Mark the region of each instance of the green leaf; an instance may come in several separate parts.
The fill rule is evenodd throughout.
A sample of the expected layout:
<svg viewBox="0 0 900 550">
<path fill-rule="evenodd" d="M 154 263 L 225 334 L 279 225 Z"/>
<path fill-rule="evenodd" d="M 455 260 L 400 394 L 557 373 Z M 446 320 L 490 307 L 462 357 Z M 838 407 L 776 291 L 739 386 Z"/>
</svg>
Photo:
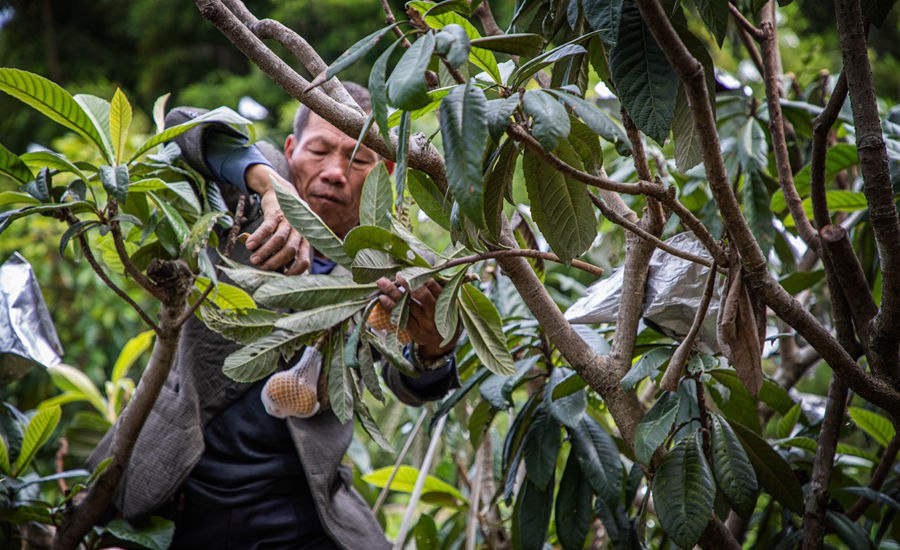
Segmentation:
<svg viewBox="0 0 900 550">
<path fill-rule="evenodd" d="M 149 550 L 165 550 L 171 545 L 175 527 L 174 522 L 159 516 L 151 516 L 147 523 L 138 527 L 132 526 L 126 519 L 116 519 L 110 522 L 106 527 L 107 532 L 118 539 L 134 543 Z"/>
<path fill-rule="evenodd" d="M 550 90 L 556 97 L 569 106 L 578 117 L 596 134 L 615 145 L 620 155 L 631 154 L 631 145 L 624 131 L 609 114 L 599 108 L 591 102 L 565 92 Z"/>
<path fill-rule="evenodd" d="M 634 446 L 636 459 L 642 464 L 649 465 L 654 453 L 666 440 L 674 425 L 680 405 L 680 399 L 677 393 L 664 392 L 639 422 L 635 430 Z"/>
<path fill-rule="evenodd" d="M 585 547 L 585 542 L 592 518 L 592 508 L 593 492 L 590 485 L 582 471 L 577 458 L 574 453 L 570 453 L 560 481 L 556 501 L 555 511 L 556 533 L 563 550 L 580 550 Z"/>
<path fill-rule="evenodd" d="M 277 329 L 270 333 L 257 339 L 226 357 L 223 366 L 223 373 L 233 380 L 240 382 L 254 382 L 261 379 L 275 371 L 280 360 L 291 355 L 304 345 L 303 335 L 299 335 L 289 331 Z"/>
<path fill-rule="evenodd" d="M 9 453 L 5 439 L 0 435 L 0 472 L 5 476 L 9 476 L 10 472 L 10 462 Z"/>
<path fill-rule="evenodd" d="M 68 172 L 74 174 L 81 180 L 87 181 L 88 177 L 73 163 L 64 156 L 52 151 L 36 151 L 21 155 L 19 158 L 31 169 L 44 167 L 64 172 Z"/>
<path fill-rule="evenodd" d="M 881 415 L 873 411 L 856 407 L 848 407 L 848 413 L 856 425 L 881 446 L 887 446 L 896 434 L 895 428 L 887 417 Z"/>
<path fill-rule="evenodd" d="M 47 372 L 49 373 L 54 384 L 58 389 L 64 392 L 71 392 L 80 396 L 80 399 L 87 401 L 104 417 L 107 413 L 107 404 L 97 387 L 84 372 L 74 367 L 61 363 L 47 368 Z"/>
<path fill-rule="evenodd" d="M 826 156 L 825 177 L 826 182 L 832 181 L 838 173 L 858 164 L 859 162 L 856 146 L 852 144 L 838 144 L 828 149 Z M 810 194 L 810 165 L 808 164 L 794 176 L 794 183 L 798 193 L 801 197 Z M 786 207 L 783 192 L 779 189 L 772 196 L 770 207 L 773 212 L 782 212 Z"/>
<path fill-rule="evenodd" d="M 411 128 L 411 116 L 409 111 L 402 111 L 399 125 L 397 133 L 397 162 L 395 170 L 395 208 L 399 216 L 403 214 L 403 205 L 405 189 L 405 185 L 408 163 L 409 140 Z"/>
<path fill-rule="evenodd" d="M 0 173 L 10 177 L 16 180 L 22 184 L 24 184 L 34 179 L 31 171 L 23 160 L 22 160 L 0 143 Z"/>
<path fill-rule="evenodd" d="M 576 428 L 581 421 L 586 409 L 587 403 L 585 392 L 581 391 L 567 395 L 557 399 L 553 397 L 556 386 L 566 379 L 568 370 L 560 367 L 554 369 L 551 373 L 544 391 L 544 401 L 547 405 L 551 415 L 559 423 L 570 428 Z"/>
<path fill-rule="evenodd" d="M 351 386 L 353 382 L 349 374 L 344 355 L 344 348 L 343 333 L 338 330 L 339 337 L 335 338 L 335 345 L 332 351 L 330 367 L 328 373 L 328 391 L 331 408 L 340 423 L 344 424 L 353 418 L 354 402 Z"/>
<path fill-rule="evenodd" d="M 414 487 L 420 472 L 417 468 L 405 465 L 400 465 L 389 489 L 404 493 L 412 493 Z M 462 494 L 453 486 L 430 474 L 425 479 L 422 493 L 438 493 L 447 495 L 458 502 L 467 502 Z M 393 467 L 384 467 L 362 476 L 362 481 L 379 488 L 385 488 L 393 470 Z"/>
<path fill-rule="evenodd" d="M 342 242 L 311 208 L 304 200 L 285 191 L 278 185 L 274 185 L 277 199 L 286 219 L 298 232 L 306 238 L 315 249 L 336 263 L 346 268 L 351 267 L 352 261 L 345 253 Z"/>
<path fill-rule="evenodd" d="M 768 143 L 766 139 L 766 131 L 757 119 L 749 117 L 737 135 L 737 150 L 742 169 L 746 172 L 754 172 L 767 169 L 768 164 Z"/>
<path fill-rule="evenodd" d="M 766 257 L 774 244 L 776 230 L 772 223 L 772 213 L 769 207 L 769 197 L 765 182 L 759 171 L 753 171 L 745 175 L 742 191 L 742 202 L 745 215 L 753 233 Z"/>
<path fill-rule="evenodd" d="M 694 125 L 692 112 L 683 86 L 679 86 L 676 98 L 674 117 L 672 128 L 675 151 L 675 159 L 678 170 L 685 173 L 702 162 L 702 156 L 699 135 Z M 722 5 L 727 9 L 727 5 L 723 1 Z"/>
<path fill-rule="evenodd" d="M 404 239 L 389 230 L 374 226 L 365 226 L 361 225 L 352 229 L 346 236 L 344 243 L 344 249 L 349 257 L 357 257 L 360 251 L 369 249 L 386 253 L 404 265 L 413 265 L 426 268 L 430 266 Z"/>
<path fill-rule="evenodd" d="M 717 369 L 709 372 L 715 380 L 727 388 L 727 393 L 723 396 L 717 391 L 710 392 L 720 409 L 728 420 L 736 421 L 758 433 L 760 432 L 759 416 L 756 412 L 757 406 L 757 401 L 749 391 L 733 370 Z"/>
<path fill-rule="evenodd" d="M 40 204 L 40 201 L 31 195 L 27 193 L 15 191 L 4 191 L 0 193 L 0 206 L 4 206 L 14 204 L 18 204 L 35 205 Z"/>
<path fill-rule="evenodd" d="M 381 39 L 385 34 L 393 29 L 399 23 L 395 23 L 378 30 L 368 35 L 353 45 L 344 52 L 329 66 L 325 72 L 318 75 L 310 84 L 308 88 L 313 88 L 333 77 L 366 55 Z"/>
<path fill-rule="evenodd" d="M 52 120 L 77 133 L 97 145 L 101 152 L 108 152 L 108 145 L 101 134 L 102 130 L 95 125 L 88 114 L 67 91 L 51 81 L 38 75 L 22 70 L 10 68 L 0 68 L 0 90 L 27 104 Z"/>
<path fill-rule="evenodd" d="M 567 427 L 572 443 L 572 448 L 576 456 L 582 471 L 593 490 L 608 506 L 616 507 L 622 490 L 622 468 L 617 447 L 611 436 L 590 415 L 584 415 L 576 428 Z"/>
<path fill-rule="evenodd" d="M 288 331 L 298 335 L 304 335 L 323 330 L 342 322 L 354 314 L 365 308 L 370 299 L 366 299 L 337 303 L 299 312 L 293 313 L 279 319 L 275 324 L 276 328 Z"/>
<path fill-rule="evenodd" d="M 377 292 L 377 286 L 373 284 L 361 285 L 354 283 L 348 275 L 306 275 L 297 277 L 286 277 L 265 283 L 254 292 L 253 298 L 260 304 L 267 307 L 305 310 L 325 305 L 360 299 Z"/>
<path fill-rule="evenodd" d="M 488 100 L 486 104 L 486 118 L 488 126 L 489 134 L 494 141 L 499 142 L 505 134 L 506 128 L 512 115 L 519 104 L 519 95 L 513 95 L 508 98 Z"/>
<path fill-rule="evenodd" d="M 430 515 L 422 514 L 413 529 L 413 533 L 415 537 L 416 548 L 439 548 L 441 540 L 438 531 L 435 521 Z"/>
<path fill-rule="evenodd" d="M 467 269 L 462 269 L 445 285 L 438 297 L 435 308 L 435 324 L 443 339 L 441 346 L 447 345 L 457 333 L 459 321 L 459 311 L 458 300 L 461 287 L 467 273 Z"/>
<path fill-rule="evenodd" d="M 867 209 L 869 205 L 864 193 L 844 190 L 833 189 L 826 191 L 826 200 L 829 212 L 837 211 L 848 212 L 863 210 Z M 808 218 L 813 219 L 813 214 L 812 203 L 811 198 L 805 198 L 802 203 L 805 212 Z"/>
<path fill-rule="evenodd" d="M 799 402 L 791 408 L 789 412 L 782 417 L 777 424 L 776 435 L 779 438 L 786 438 L 790 436 L 794 429 L 801 413 L 801 408 Z"/>
<path fill-rule="evenodd" d="M 523 450 L 527 476 L 538 487 L 543 490 L 548 490 L 548 485 L 555 473 L 557 457 L 561 448 L 560 427 L 554 418 L 550 415 L 545 407 L 539 406 L 535 413 L 529 429 L 525 437 Z"/>
<path fill-rule="evenodd" d="M 547 536 L 553 504 L 553 488 L 542 489 L 527 476 L 519 491 L 513 513 L 513 523 L 512 527 L 513 545 L 517 550 L 542 550 Z"/>
<path fill-rule="evenodd" d="M 367 175 L 362 191 L 359 212 L 359 224 L 376 226 L 386 229 L 390 229 L 390 222 L 389 217 L 392 212 L 393 204 L 393 191 L 390 176 L 383 162 L 379 162 Z"/>
<path fill-rule="evenodd" d="M 734 432 L 725 420 L 717 415 L 711 415 L 710 445 L 712 451 L 713 471 L 718 486 L 727 501 L 732 508 L 740 517 L 748 519 L 753 512 L 757 498 L 758 486 L 756 476 L 748 456 Z"/>
<path fill-rule="evenodd" d="M 381 448 L 391 454 L 395 452 L 389 441 L 381 432 L 364 401 L 360 399 L 354 401 L 354 408 L 357 417 L 360 421 L 360 424 L 373 441 Z"/>
<path fill-rule="evenodd" d="M 415 41 L 403 55 L 387 81 L 387 96 L 392 106 L 408 111 L 422 107 L 430 102 L 425 81 L 425 75 L 435 44 L 434 35 L 430 32 L 425 34 Z"/>
<path fill-rule="evenodd" d="M 856 522 L 852 520 L 845 515 L 834 511 L 826 510 L 826 516 L 827 524 L 831 527 L 841 540 L 852 550 L 871 550 L 875 548 L 870 540 L 869 535 L 866 530 Z"/>
<path fill-rule="evenodd" d="M 587 384 L 581 376 L 573 372 L 553 387 L 551 394 L 552 399 L 557 400 L 575 393 L 581 390 L 587 386 Z"/>
<path fill-rule="evenodd" d="M 568 116 L 563 105 L 554 100 L 552 96 L 541 90 L 527 90 L 524 95 L 522 101 L 524 112 L 532 118 L 532 134 L 548 152 L 557 148 L 559 141 L 568 137 L 571 128 Z"/>
<path fill-rule="evenodd" d="M 523 166 L 528 194 L 531 201 L 533 218 L 553 250 L 563 262 L 567 262 L 585 252 L 593 242 L 597 232 L 597 225 L 593 206 L 584 185 L 566 177 L 541 159 L 537 154 L 530 150 L 525 150 Z M 580 165 L 577 155 L 570 147 L 566 148 L 561 147 L 557 152 L 561 159 L 570 164 Z"/>
<path fill-rule="evenodd" d="M 794 297 L 802 291 L 812 287 L 824 279 L 825 272 L 823 268 L 812 271 L 799 271 L 791 273 L 779 279 L 779 282 L 786 291 Z"/>
<path fill-rule="evenodd" d="M 729 12 L 728 3 L 723 1 L 715 0 L 693 0 L 703 21 L 706 26 L 716 39 L 716 42 L 720 48 L 723 43 L 728 24 Z"/>
<path fill-rule="evenodd" d="M 407 7 L 411 7 L 424 15 L 425 22 L 431 27 L 438 30 L 455 23 L 463 28 L 471 41 L 478 39 L 480 35 L 476 28 L 463 17 L 455 13 L 450 12 L 437 14 L 427 14 L 433 5 L 429 2 L 416 1 L 407 3 Z M 470 47 L 469 61 L 486 72 L 496 84 L 501 84 L 501 79 L 495 56 L 489 50 L 478 47 Z"/>
<path fill-rule="evenodd" d="M 569 57 L 586 53 L 587 51 L 584 47 L 574 43 L 568 43 L 557 47 L 534 58 L 522 64 L 514 71 L 510 77 L 510 82 L 512 87 L 516 88 L 526 83 L 529 78 L 537 72 L 546 67 L 556 62 Z M 577 39 L 572 42 L 589 39 L 588 34 Z"/>
<path fill-rule="evenodd" d="M 471 47 L 469 38 L 464 28 L 458 24 L 452 23 L 443 27 L 435 36 L 435 52 L 445 56 L 449 64 L 454 68 L 458 68 L 467 61 Z"/>
<path fill-rule="evenodd" d="M 390 137 L 387 110 L 387 86 L 385 80 L 386 67 L 389 59 L 394 50 L 402 41 L 398 39 L 380 55 L 373 65 L 369 78 L 369 85 L 372 113 L 374 120 L 378 127 L 380 133 L 385 140 L 390 142 Z"/>
<path fill-rule="evenodd" d="M 515 34 L 506 34 L 476 38 L 471 41 L 471 46 L 497 52 L 528 57 L 532 57 L 540 53 L 543 47 L 545 42 L 543 37 L 537 34 L 527 33 L 519 33 Z"/>
<path fill-rule="evenodd" d="M 126 97 L 119 87 L 117 88 L 112 100 L 110 108 L 110 131 L 113 147 L 115 154 L 115 163 L 120 164 L 127 143 L 128 133 L 132 120 L 132 108 Z"/>
<path fill-rule="evenodd" d="M 212 330 L 220 334 L 224 337 L 242 344 L 249 344 L 271 333 L 276 321 L 281 316 L 274 312 L 260 309 L 232 310 L 222 310 L 207 306 L 201 306 L 200 310 L 204 323 Z"/>
<path fill-rule="evenodd" d="M 407 189 L 418 206 L 433 221 L 445 229 L 449 229 L 450 223 L 449 207 L 452 200 L 444 197 L 429 176 L 417 170 L 409 169 L 407 173 Z"/>
<path fill-rule="evenodd" d="M 391 278 L 403 267 L 398 263 L 388 254 L 379 250 L 369 249 L 362 249 L 356 255 L 351 266 L 351 271 L 353 276 L 353 280 L 359 283 L 368 283 L 373 282 L 382 277 L 386 277 Z"/>
<path fill-rule="evenodd" d="M 499 239 L 504 216 L 503 208 L 504 204 L 504 197 L 510 192 L 519 152 L 512 140 L 506 140 L 500 148 L 496 160 L 489 169 L 484 179 L 484 215 L 486 227 L 494 238 Z"/>
<path fill-rule="evenodd" d="M 756 473 L 758 483 L 778 501 L 787 508 L 797 514 L 803 514 L 803 507 L 802 488 L 789 464 L 764 440 L 751 430 L 738 423 L 730 422 L 731 426 L 745 449 Z"/>
<path fill-rule="evenodd" d="M 256 304 L 251 296 L 241 289 L 231 285 L 219 282 L 211 293 L 208 299 L 221 309 L 232 310 L 243 310 L 256 308 Z M 201 276 L 196 278 L 194 285 L 197 291 L 203 293 L 211 282 L 210 279 Z"/>
<path fill-rule="evenodd" d="M 484 194 L 481 165 L 488 136 L 486 116 L 486 98 L 480 88 L 475 85 L 474 80 L 470 80 L 464 85 L 457 86 L 442 100 L 440 109 L 441 132 L 446 158 L 447 177 L 451 193 L 459 204 L 462 211 L 470 220 L 480 227 L 484 227 Z"/>
<path fill-rule="evenodd" d="M 109 129 L 110 125 L 110 113 L 111 107 L 110 102 L 103 98 L 88 94 L 77 94 L 72 97 L 83 109 L 94 125 L 98 130 L 103 142 L 103 148 L 101 152 L 109 164 L 114 164 L 115 158 Z"/>
<path fill-rule="evenodd" d="M 621 386 L 626 390 L 631 390 L 644 378 L 648 376 L 655 377 L 661 367 L 668 362 L 672 355 L 673 349 L 669 347 L 655 347 L 643 355 L 620 381 Z"/>
<path fill-rule="evenodd" d="M 181 124 L 169 128 L 147 139 L 135 152 L 129 159 L 128 164 L 132 163 L 143 154 L 157 145 L 171 140 L 185 132 L 201 124 L 210 123 L 218 123 L 227 125 L 240 132 L 248 134 L 251 142 L 255 136 L 255 131 L 252 122 L 241 116 L 230 108 L 224 107 L 219 107 Z"/>
<path fill-rule="evenodd" d="M 52 177 L 48 168 L 42 168 L 31 182 L 27 183 L 22 189 L 42 203 L 47 203 L 51 201 Z"/>
<path fill-rule="evenodd" d="M 166 219 L 169 223 L 174 231 L 179 243 L 183 243 L 189 238 L 190 230 L 181 214 L 174 208 L 170 202 L 162 199 L 152 192 L 147 192 L 153 201 L 162 211 Z"/>
<path fill-rule="evenodd" d="M 152 110 L 152 115 L 156 132 L 158 133 L 164 131 L 165 127 L 165 121 L 166 105 L 171 93 L 167 93 L 158 97 L 154 102 Z"/>
<path fill-rule="evenodd" d="M 591 29 L 598 31 L 601 38 L 606 44 L 615 45 L 619 35 L 619 31 L 623 0 L 581 0 L 584 12 L 585 18 Z"/>
<path fill-rule="evenodd" d="M 459 297 L 460 314 L 469 339 L 476 354 L 485 366 L 492 372 L 499 375 L 510 375 L 515 373 L 514 362 L 508 350 L 506 339 L 502 329 L 502 321 L 496 308 L 487 297 L 472 285 L 467 284 L 462 287 Z"/>
<path fill-rule="evenodd" d="M 31 419 L 25 429 L 20 451 L 11 469 L 12 477 L 18 477 L 31 462 L 37 452 L 48 440 L 57 426 L 61 416 L 61 409 L 58 405 L 39 409 Z"/>
<path fill-rule="evenodd" d="M 110 381 L 114 383 L 127 376 L 128 372 L 131 367 L 152 345 L 155 334 L 154 330 L 149 330 L 140 333 L 127 341 L 117 357 L 110 375 Z"/>
<path fill-rule="evenodd" d="M 649 29 L 644 23 L 636 6 L 628 3 L 622 10 L 622 16 L 617 44 L 610 51 L 609 63 L 613 81 L 620 100 L 638 128 L 661 145 L 665 142 L 672 124 L 679 81 Z"/>
<path fill-rule="evenodd" d="M 660 523 L 667 533 L 678 546 L 690 549 L 699 539 L 712 516 L 715 493 L 715 486 L 711 470 L 704 457 L 696 432 L 692 432 L 663 457 L 653 478 L 652 493 Z"/>
</svg>

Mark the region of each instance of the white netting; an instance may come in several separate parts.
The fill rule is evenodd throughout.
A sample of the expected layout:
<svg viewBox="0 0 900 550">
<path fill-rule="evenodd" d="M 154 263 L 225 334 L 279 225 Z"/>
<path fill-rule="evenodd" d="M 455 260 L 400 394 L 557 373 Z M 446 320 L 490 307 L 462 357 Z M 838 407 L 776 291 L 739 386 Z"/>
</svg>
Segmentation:
<svg viewBox="0 0 900 550">
<path fill-rule="evenodd" d="M 291 416 L 306 418 L 313 416 L 320 409 L 317 393 L 317 385 L 321 367 L 322 357 L 319 351 L 313 346 L 309 346 L 304 351 L 303 355 L 295 366 L 288 370 L 273 374 L 266 383 L 261 394 L 262 401 L 268 414 L 280 418 Z"/>
</svg>

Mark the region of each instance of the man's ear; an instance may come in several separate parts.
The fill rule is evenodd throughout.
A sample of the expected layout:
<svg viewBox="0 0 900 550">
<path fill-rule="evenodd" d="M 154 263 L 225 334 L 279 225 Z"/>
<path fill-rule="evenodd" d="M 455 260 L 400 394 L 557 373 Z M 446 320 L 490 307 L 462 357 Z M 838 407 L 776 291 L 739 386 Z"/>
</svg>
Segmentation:
<svg viewBox="0 0 900 550">
<path fill-rule="evenodd" d="M 384 163 L 389 175 L 393 175 L 393 173 L 395 169 L 395 162 L 390 160 L 384 159 Z"/>
<path fill-rule="evenodd" d="M 289 159 L 292 155 L 294 149 L 297 145 L 297 139 L 293 133 L 289 133 L 285 140 L 284 147 L 284 153 L 286 158 Z"/>
</svg>

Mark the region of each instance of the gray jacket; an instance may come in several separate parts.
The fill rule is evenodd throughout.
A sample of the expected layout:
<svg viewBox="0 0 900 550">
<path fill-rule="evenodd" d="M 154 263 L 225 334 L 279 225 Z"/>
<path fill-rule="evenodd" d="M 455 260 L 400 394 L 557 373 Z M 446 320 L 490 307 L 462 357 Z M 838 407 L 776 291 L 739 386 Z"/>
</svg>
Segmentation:
<svg viewBox="0 0 900 550">
<path fill-rule="evenodd" d="M 241 346 L 208 329 L 193 316 L 185 325 L 173 368 L 140 434 L 116 495 L 115 505 L 127 519 L 147 515 L 172 498 L 204 452 L 203 426 L 219 412 L 238 399 L 252 384 L 235 382 L 223 374 L 221 369 L 224 358 Z M 341 547 L 352 549 L 366 548 L 373 550 L 390 546 L 367 504 L 352 487 L 350 469 L 341 463 L 353 436 L 353 422 L 341 424 L 330 409 L 308 419 L 288 418 L 287 425 L 301 461 L 323 528 Z M 203 125 L 183 134 L 177 141 L 186 160 L 205 175 L 210 176 L 202 156 L 202 135 L 209 127 Z M 387 367 L 382 373 L 389 387 L 405 404 L 420 405 L 425 399 L 406 384 L 396 370 Z M 87 463 L 93 468 L 108 455 L 117 423 L 106 435 Z M 177 108 L 166 117 L 168 127 L 204 113 L 199 109 Z M 260 148 L 276 168 L 286 176 L 286 164 L 282 155 L 270 146 Z M 239 243 L 230 257 L 237 261 L 248 264 L 249 252 Z M 222 186 L 227 203 L 237 202 L 233 187 Z M 446 380 L 446 390 L 459 385 L 455 369 Z"/>
</svg>

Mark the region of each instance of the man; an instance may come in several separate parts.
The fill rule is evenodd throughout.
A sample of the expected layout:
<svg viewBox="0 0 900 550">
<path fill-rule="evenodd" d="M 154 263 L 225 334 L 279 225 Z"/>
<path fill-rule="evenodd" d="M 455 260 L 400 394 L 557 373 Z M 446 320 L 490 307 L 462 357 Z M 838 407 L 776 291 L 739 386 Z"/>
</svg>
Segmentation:
<svg viewBox="0 0 900 550">
<path fill-rule="evenodd" d="M 141 433 L 119 489 L 116 504 L 126 519 L 167 512 L 176 522 L 174 549 L 214 545 L 226 548 L 383 548 L 389 545 L 366 504 L 351 488 L 349 472 L 340 463 L 353 435 L 352 422 L 342 425 L 329 409 L 309 419 L 290 418 L 285 421 L 267 415 L 259 397 L 265 379 L 254 384 L 236 383 L 221 373 L 223 359 L 239 347 L 192 319 L 184 328 L 176 362 Z M 301 105 L 293 132 L 285 141 L 283 158 L 264 146 L 246 146 L 244 137 L 221 125 L 202 125 L 177 139 L 186 161 L 213 181 L 225 182 L 222 194 L 233 204 L 240 193 L 250 193 L 250 214 L 245 229 L 252 232 L 244 247 L 237 246 L 231 255 L 234 260 L 293 275 L 327 273 L 340 267 L 311 249 L 308 243 L 286 222 L 276 200 L 273 185 L 279 185 L 306 200 L 337 235 L 342 237 L 357 224 L 362 183 L 380 158 L 363 145 L 351 159 L 356 142 Z M 415 405 L 441 397 L 458 383 L 450 344 L 445 347 L 434 323 L 434 308 L 441 286 L 432 281 L 413 292 L 408 331 L 414 343 L 405 352 L 422 373 L 414 379 L 386 366 L 382 373 L 388 385 L 403 402 Z M 405 291 L 405 281 L 378 280 L 381 304 L 390 311 Z M 166 117 L 169 126 L 193 118 L 203 111 L 179 108 Z M 107 455 L 112 429 L 89 461 L 93 467 Z M 364 108 L 368 108 L 368 95 L 363 87 L 348 85 L 351 95 Z"/>
</svg>

